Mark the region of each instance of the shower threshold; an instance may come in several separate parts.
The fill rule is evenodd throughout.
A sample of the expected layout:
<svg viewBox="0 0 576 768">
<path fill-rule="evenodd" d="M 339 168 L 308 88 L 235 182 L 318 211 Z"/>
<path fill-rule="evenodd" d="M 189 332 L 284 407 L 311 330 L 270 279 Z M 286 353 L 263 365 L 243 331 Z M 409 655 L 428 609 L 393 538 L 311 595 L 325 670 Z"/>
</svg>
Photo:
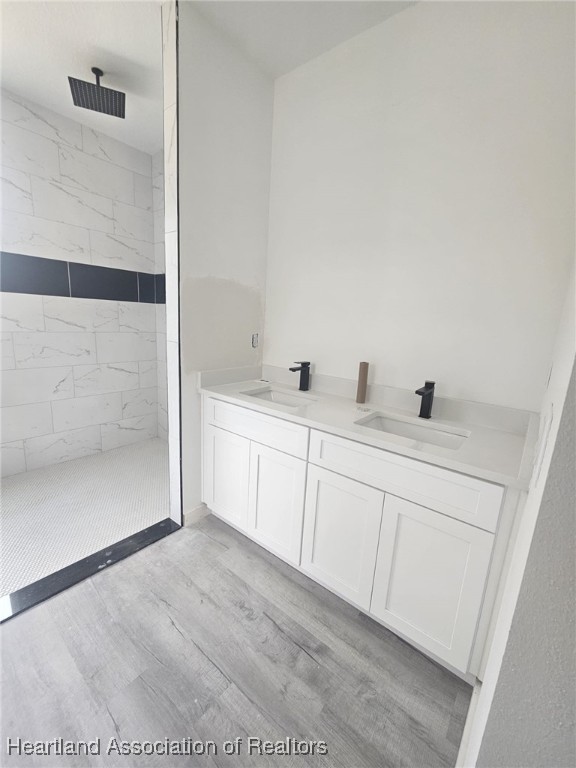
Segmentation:
<svg viewBox="0 0 576 768">
<path fill-rule="evenodd" d="M 116 543 L 40 579 L 11 593 L 0 598 L 0 623 L 9 619 L 89 577 L 94 575 L 140 550 L 173 533 L 181 527 L 169 518 L 167 518 Z"/>
</svg>

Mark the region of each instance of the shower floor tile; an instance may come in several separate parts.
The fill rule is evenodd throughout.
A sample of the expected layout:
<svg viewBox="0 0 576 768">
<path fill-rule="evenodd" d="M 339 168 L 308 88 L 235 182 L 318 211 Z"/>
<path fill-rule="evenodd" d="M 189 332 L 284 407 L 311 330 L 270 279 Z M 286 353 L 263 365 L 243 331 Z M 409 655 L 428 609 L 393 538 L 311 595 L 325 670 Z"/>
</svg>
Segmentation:
<svg viewBox="0 0 576 768">
<path fill-rule="evenodd" d="M 21 588 L 160 521 L 169 516 L 169 479 L 167 442 L 156 438 L 98 454 L 8 477 L 2 479 L 2 508 L 0 516 L 0 595 L 8 594 Z"/>
</svg>

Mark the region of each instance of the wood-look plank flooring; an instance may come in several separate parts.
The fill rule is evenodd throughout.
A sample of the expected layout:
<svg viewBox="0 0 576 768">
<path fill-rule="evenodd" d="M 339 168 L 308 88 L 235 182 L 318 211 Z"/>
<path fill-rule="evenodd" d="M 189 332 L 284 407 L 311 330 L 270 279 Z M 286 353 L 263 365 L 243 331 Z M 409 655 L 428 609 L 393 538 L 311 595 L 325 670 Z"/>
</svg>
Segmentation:
<svg viewBox="0 0 576 768">
<path fill-rule="evenodd" d="M 376 623 L 210 515 L 15 618 L 0 627 L 2 670 L 0 767 L 15 766 L 164 766 L 314 766 L 320 768 L 410 768 L 454 765 L 472 689 Z M 217 756 L 121 756 L 104 754 L 110 739 L 150 741 L 167 738 L 217 742 Z M 274 741 L 287 739 L 326 741 L 328 755 L 249 755 L 245 748 L 235 757 L 222 754 L 223 741 L 251 737 Z M 36 741 L 101 739 L 102 755 L 57 757 L 6 755 L 6 738 Z"/>
</svg>

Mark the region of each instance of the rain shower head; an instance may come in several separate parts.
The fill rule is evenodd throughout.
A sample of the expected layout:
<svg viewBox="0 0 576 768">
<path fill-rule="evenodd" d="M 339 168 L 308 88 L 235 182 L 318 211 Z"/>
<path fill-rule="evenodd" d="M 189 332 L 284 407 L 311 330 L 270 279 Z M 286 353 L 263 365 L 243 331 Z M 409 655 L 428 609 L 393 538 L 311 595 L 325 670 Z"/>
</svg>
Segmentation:
<svg viewBox="0 0 576 768">
<path fill-rule="evenodd" d="M 70 77 L 68 77 L 72 94 L 73 101 L 76 106 L 114 116 L 121 118 L 125 118 L 125 93 L 107 88 L 100 85 L 100 79 L 103 75 L 103 71 L 98 68 L 94 67 L 91 70 L 96 77 L 96 84 Z"/>
</svg>

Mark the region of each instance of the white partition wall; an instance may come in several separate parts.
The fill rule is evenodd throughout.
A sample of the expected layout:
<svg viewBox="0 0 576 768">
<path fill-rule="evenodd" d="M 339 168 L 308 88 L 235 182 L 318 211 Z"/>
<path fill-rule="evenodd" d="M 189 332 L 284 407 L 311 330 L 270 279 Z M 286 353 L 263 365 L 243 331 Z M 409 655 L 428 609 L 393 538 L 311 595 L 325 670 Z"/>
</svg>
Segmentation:
<svg viewBox="0 0 576 768">
<path fill-rule="evenodd" d="M 180 364 L 179 341 L 179 255 L 177 178 L 178 174 L 177 133 L 177 6 L 174 0 L 162 4 L 164 97 L 164 214 L 166 285 L 166 349 L 170 484 L 170 517 L 177 523 L 182 523 L 181 492 L 180 415 Z"/>
</svg>

